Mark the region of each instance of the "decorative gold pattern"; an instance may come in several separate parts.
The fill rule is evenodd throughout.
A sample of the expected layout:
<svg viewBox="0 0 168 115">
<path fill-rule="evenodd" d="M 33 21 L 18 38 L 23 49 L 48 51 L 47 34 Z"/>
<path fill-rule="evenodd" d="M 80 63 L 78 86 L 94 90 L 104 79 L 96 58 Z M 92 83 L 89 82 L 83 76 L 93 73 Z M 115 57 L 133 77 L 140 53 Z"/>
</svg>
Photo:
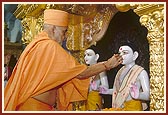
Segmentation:
<svg viewBox="0 0 168 115">
<path fill-rule="evenodd" d="M 27 44 L 31 42 L 35 35 L 37 35 L 37 33 L 41 31 L 43 27 L 43 17 L 42 19 L 40 15 L 39 18 L 31 17 L 25 17 L 22 21 L 21 20 L 23 29 L 22 32 L 22 40 L 24 44 Z"/>
<path fill-rule="evenodd" d="M 77 20 L 80 22 L 74 25 L 72 24 L 70 24 L 69 30 L 71 34 L 68 35 L 68 40 L 70 40 L 72 44 L 69 45 L 67 42 L 67 45 L 68 49 L 73 50 L 84 50 L 90 46 L 91 45 L 96 44 L 96 42 L 100 40 L 103 36 L 108 27 L 108 25 L 112 17 L 116 12 L 116 10 L 113 5 L 98 5 L 96 10 L 94 9 L 93 11 L 98 11 L 95 13 L 89 13 L 92 15 L 87 16 L 83 15 L 79 18 L 81 19 L 74 17 L 71 21 Z M 73 32 L 74 32 L 77 31 L 79 32 L 75 36 Z M 90 11 L 92 11 L 93 10 L 91 8 Z M 75 41 L 78 41 L 76 44 Z"/>
<path fill-rule="evenodd" d="M 164 40 L 167 38 L 164 38 L 164 4 L 142 4 L 144 5 L 139 5 L 134 11 L 140 16 L 140 20 L 141 24 L 145 26 L 148 30 L 148 34 L 147 37 L 150 47 L 150 100 L 151 98 L 150 106 L 150 110 L 153 111 L 163 111 L 167 108 L 164 108 L 165 103 L 164 94 L 165 96 L 164 87 L 165 82 L 164 79 L 164 70 L 165 72 L 164 63 Z"/>
<path fill-rule="evenodd" d="M 64 10 L 71 13 L 70 24 L 68 30 L 68 41 L 67 46 L 69 50 L 83 50 L 90 46 L 90 45 L 94 44 L 102 38 L 104 34 L 108 27 L 109 22 L 114 14 L 115 14 L 117 10 L 114 6 L 115 5 L 107 4 L 98 4 L 100 5 L 92 4 L 20 4 L 14 13 L 14 14 L 17 18 L 22 19 L 23 31 L 23 36 L 22 40 L 25 44 L 29 43 L 38 32 L 42 30 L 43 19 L 41 18 L 43 14 L 42 11 L 45 9 L 51 8 Z"/>
</svg>

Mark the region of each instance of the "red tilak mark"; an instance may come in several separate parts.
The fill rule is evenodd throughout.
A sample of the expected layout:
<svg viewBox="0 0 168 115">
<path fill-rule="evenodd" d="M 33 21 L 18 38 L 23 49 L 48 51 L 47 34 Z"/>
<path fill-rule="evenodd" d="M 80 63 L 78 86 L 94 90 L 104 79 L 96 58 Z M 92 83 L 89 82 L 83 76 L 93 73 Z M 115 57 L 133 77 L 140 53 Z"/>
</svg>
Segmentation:
<svg viewBox="0 0 168 115">
<path fill-rule="evenodd" d="M 122 48 L 119 49 L 122 50 Z"/>
</svg>

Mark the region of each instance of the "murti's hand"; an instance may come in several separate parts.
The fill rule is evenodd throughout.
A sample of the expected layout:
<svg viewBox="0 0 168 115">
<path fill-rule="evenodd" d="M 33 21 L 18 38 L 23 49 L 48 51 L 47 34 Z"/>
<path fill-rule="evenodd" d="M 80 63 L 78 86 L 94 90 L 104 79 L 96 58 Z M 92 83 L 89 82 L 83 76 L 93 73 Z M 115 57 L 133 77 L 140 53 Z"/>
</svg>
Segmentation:
<svg viewBox="0 0 168 115">
<path fill-rule="evenodd" d="M 94 81 L 93 80 L 90 84 L 91 89 L 93 90 L 97 90 L 98 88 L 97 83 Z"/>
<path fill-rule="evenodd" d="M 104 86 L 100 85 L 102 86 L 99 86 L 99 93 L 104 94 L 109 94 L 109 89 Z"/>
<path fill-rule="evenodd" d="M 133 97 L 131 98 L 138 99 L 139 95 L 139 89 L 137 85 L 135 84 L 137 83 L 132 83 L 130 87 L 130 95 Z"/>
</svg>

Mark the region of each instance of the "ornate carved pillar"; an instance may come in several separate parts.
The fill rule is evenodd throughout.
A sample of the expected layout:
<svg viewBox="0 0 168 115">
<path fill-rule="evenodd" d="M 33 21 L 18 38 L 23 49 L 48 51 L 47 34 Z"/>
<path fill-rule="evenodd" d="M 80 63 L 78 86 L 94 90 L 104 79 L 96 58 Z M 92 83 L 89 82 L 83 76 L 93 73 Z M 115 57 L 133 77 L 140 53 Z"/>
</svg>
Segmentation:
<svg viewBox="0 0 168 115">
<path fill-rule="evenodd" d="M 45 4 L 19 4 L 15 12 L 14 11 L 14 15 L 17 16 L 15 17 L 21 20 L 22 26 L 22 40 L 23 44 L 27 44 L 30 43 L 36 34 L 42 30 L 43 22 L 43 10 L 46 9 L 47 5 Z"/>
<path fill-rule="evenodd" d="M 148 30 L 148 33 L 147 38 L 149 42 L 150 47 L 150 101 L 151 99 L 150 106 L 150 111 L 163 111 L 167 108 L 164 108 L 165 102 L 167 100 L 164 100 L 165 95 L 166 95 L 164 91 L 165 87 L 164 74 L 165 70 L 164 59 L 164 44 L 165 46 L 164 42 L 166 39 L 164 35 L 164 12 L 165 8 L 164 4 L 141 4 L 143 5 L 139 5 L 135 10 L 134 8 L 134 12 L 140 16 L 140 23 L 145 26 Z"/>
</svg>

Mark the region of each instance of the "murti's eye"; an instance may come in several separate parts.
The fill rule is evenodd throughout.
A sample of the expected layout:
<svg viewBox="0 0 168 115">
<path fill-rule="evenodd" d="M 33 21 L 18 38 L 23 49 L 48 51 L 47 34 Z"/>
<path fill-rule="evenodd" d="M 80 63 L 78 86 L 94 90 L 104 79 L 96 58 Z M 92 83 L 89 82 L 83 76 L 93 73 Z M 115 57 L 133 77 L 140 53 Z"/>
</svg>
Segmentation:
<svg viewBox="0 0 168 115">
<path fill-rule="evenodd" d="M 85 54 L 88 56 L 92 56 L 94 54 L 89 53 Z"/>
<path fill-rule="evenodd" d="M 127 51 L 123 51 L 123 54 L 128 54 L 128 52 Z"/>
<path fill-rule="evenodd" d="M 120 57 L 121 56 L 129 53 L 126 51 L 121 51 L 123 52 L 119 52 Z"/>
</svg>

